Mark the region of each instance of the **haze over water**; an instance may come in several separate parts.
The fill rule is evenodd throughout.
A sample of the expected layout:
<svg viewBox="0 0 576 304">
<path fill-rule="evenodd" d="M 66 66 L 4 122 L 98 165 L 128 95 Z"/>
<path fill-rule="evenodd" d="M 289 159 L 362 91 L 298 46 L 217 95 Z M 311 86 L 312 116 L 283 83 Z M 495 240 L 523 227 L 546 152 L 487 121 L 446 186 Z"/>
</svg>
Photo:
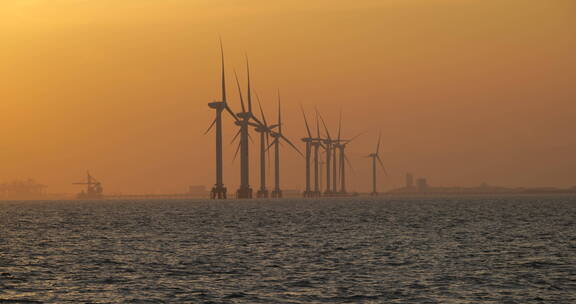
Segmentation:
<svg viewBox="0 0 576 304">
<path fill-rule="evenodd" d="M 307 200 L 296 199 L 244 201 L 106 201 L 0 202 L 0 299 L 23 299 L 46 303 L 118 303 L 122 302 L 225 303 L 576 303 L 576 199 L 568 196 L 534 197 L 519 197 L 381 198 L 354 198 Z"/>
<path fill-rule="evenodd" d="M 576 125 L 576 0 L 331 0 L 0 0 L 0 149 L 0 182 L 31 178 L 48 186 L 49 193 L 76 193 L 80 190 L 71 183 L 79 180 L 87 168 L 102 181 L 107 193 L 182 193 L 191 185 L 214 185 L 214 135 L 202 135 L 215 116 L 206 103 L 220 99 L 220 69 L 218 37 L 222 36 L 226 55 L 229 101 L 235 112 L 241 111 L 233 74 L 234 68 L 245 86 L 244 53 L 250 58 L 253 89 L 261 98 L 270 123 L 276 121 L 276 89 L 281 89 L 286 135 L 303 150 L 300 140 L 306 133 L 298 103 L 302 103 L 311 119 L 316 106 L 335 135 L 340 108 L 344 109 L 342 138 L 348 138 L 365 131 L 370 131 L 349 145 L 348 155 L 356 173 L 350 180 L 349 190 L 370 191 L 370 161 L 364 157 L 373 150 L 379 129 L 383 137 L 382 156 L 391 174 L 384 183 L 387 190 L 403 185 L 405 172 L 428 178 L 431 185 L 477 186 L 484 182 L 496 186 L 525 187 L 549 186 L 572 187 L 576 180 L 576 141 L 573 135 Z M 225 183 L 231 193 L 238 188 L 239 162 L 232 163 L 235 146 L 228 145 L 237 130 L 229 116 L 224 120 L 224 161 Z M 284 189 L 303 189 L 303 160 L 288 148 L 282 152 L 282 181 Z M 258 153 L 252 153 L 251 172 L 257 172 Z M 254 187 L 259 178 L 253 173 L 251 183 Z"/>
</svg>

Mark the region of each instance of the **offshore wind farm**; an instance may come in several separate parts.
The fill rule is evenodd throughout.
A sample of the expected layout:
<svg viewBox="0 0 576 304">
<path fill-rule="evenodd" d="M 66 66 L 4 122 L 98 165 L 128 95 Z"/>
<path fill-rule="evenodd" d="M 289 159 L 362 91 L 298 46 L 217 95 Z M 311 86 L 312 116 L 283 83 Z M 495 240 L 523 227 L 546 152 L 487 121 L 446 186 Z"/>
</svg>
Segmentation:
<svg viewBox="0 0 576 304">
<path fill-rule="evenodd" d="M 254 0 L 1 0 L 0 9 L 0 303 L 212 303 L 231 304 L 386 303 L 509 304 L 576 303 L 576 136 L 576 38 L 576 2 L 572 0 L 358 0 L 354 1 Z"/>
<path fill-rule="evenodd" d="M 260 97 L 256 94 L 260 113 L 259 117 L 253 113 L 252 88 L 250 77 L 250 64 L 246 54 L 246 95 L 247 105 L 244 101 L 244 95 L 236 70 L 234 74 L 241 112 L 234 113 L 227 100 L 226 69 L 224 47 L 220 40 L 221 101 L 213 101 L 207 104 L 210 108 L 215 110 L 215 117 L 204 134 L 209 134 L 213 130 L 215 142 L 215 182 L 210 191 L 210 199 L 224 199 L 228 198 L 227 188 L 224 184 L 223 152 L 224 148 L 222 122 L 224 111 L 239 129 L 233 137 L 232 142 L 238 141 L 234 155 L 235 161 L 239 153 L 240 162 L 240 185 L 234 197 L 240 199 L 265 198 L 282 198 L 281 175 L 281 162 L 280 153 L 282 141 L 304 159 L 303 171 L 305 185 L 301 195 L 306 198 L 315 197 L 339 197 L 357 195 L 357 193 L 348 193 L 346 183 L 346 167 L 352 168 L 351 162 L 345 153 L 347 146 L 357 138 L 361 133 L 349 139 L 342 138 L 342 110 L 340 113 L 336 138 L 332 138 L 328 126 L 316 107 L 315 112 L 316 136 L 313 137 L 304 108 L 300 105 L 304 124 L 307 132 L 301 140 L 305 145 L 305 154 L 287 137 L 282 133 L 283 127 L 280 89 L 277 90 L 277 120 L 275 124 L 268 124 L 262 105 Z M 252 139 L 249 132 L 252 130 L 259 134 L 259 178 L 260 184 L 255 197 L 250 184 L 250 146 Z M 266 168 L 271 158 L 270 152 L 273 148 L 274 161 L 273 174 L 274 180 L 272 192 L 267 189 Z M 320 174 L 325 174 L 325 192 L 320 192 L 319 187 L 319 178 Z M 319 161 L 320 153 L 324 154 L 326 161 L 325 172 L 321 172 Z M 377 160 L 382 169 L 386 172 L 382 159 L 377 153 L 368 156 L 373 158 L 373 162 Z M 373 191 L 370 195 L 379 195 L 376 191 L 376 167 L 373 166 Z M 320 121 L 323 125 L 324 134 L 320 132 Z M 380 134 L 378 140 L 377 151 L 380 149 Z M 314 178 L 314 188 L 312 188 L 312 174 Z"/>
</svg>

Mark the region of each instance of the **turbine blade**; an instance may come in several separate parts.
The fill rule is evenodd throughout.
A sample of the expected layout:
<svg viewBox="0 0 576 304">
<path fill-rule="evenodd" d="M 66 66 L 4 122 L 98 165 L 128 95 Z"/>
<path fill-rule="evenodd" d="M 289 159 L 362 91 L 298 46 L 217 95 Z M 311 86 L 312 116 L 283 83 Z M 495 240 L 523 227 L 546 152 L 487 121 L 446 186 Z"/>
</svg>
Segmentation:
<svg viewBox="0 0 576 304">
<path fill-rule="evenodd" d="M 303 157 L 304 157 L 303 153 L 287 138 L 284 135 L 280 134 L 280 138 L 281 138 L 286 142 L 294 149 Z"/>
<path fill-rule="evenodd" d="M 381 132 L 380 130 L 379 134 L 377 146 L 376 151 L 377 156 L 379 153 L 380 146 L 381 140 Z"/>
<path fill-rule="evenodd" d="M 282 134 L 282 129 L 281 112 L 281 101 L 279 88 L 277 92 L 278 96 L 278 116 L 279 134 Z"/>
<path fill-rule="evenodd" d="M 222 100 L 225 104 L 227 100 L 226 96 L 226 92 L 225 73 L 224 54 L 223 45 L 221 37 L 220 38 L 221 59 L 221 75 L 222 95 Z"/>
<path fill-rule="evenodd" d="M 246 112 L 245 106 L 244 104 L 243 97 L 241 89 L 238 78 L 236 71 L 234 71 L 236 82 L 238 89 L 241 102 L 242 112 Z"/>
<path fill-rule="evenodd" d="M 319 114 L 317 108 L 315 108 L 316 114 L 315 120 L 316 118 L 317 139 L 320 139 L 320 133 L 319 118 Z"/>
<path fill-rule="evenodd" d="M 354 173 L 354 169 L 350 161 L 346 155 L 344 155 L 344 158 L 350 169 L 351 169 L 352 173 Z"/>
<path fill-rule="evenodd" d="M 388 176 L 388 173 L 379 155 L 376 156 L 376 157 L 378 161 L 386 176 Z"/>
<path fill-rule="evenodd" d="M 237 157 L 238 153 L 240 149 L 241 143 L 238 143 L 237 148 L 234 155 L 232 162 L 233 163 L 234 163 Z"/>
<path fill-rule="evenodd" d="M 237 131 L 234 137 L 233 137 L 230 143 L 232 143 L 237 139 L 241 132 L 241 129 L 239 129 L 238 132 Z"/>
<path fill-rule="evenodd" d="M 250 112 L 252 120 L 254 120 L 257 124 L 257 126 L 264 126 L 264 124 L 255 116 L 251 113 Z"/>
<path fill-rule="evenodd" d="M 233 117 L 235 121 L 239 121 L 239 119 L 238 118 L 227 104 L 225 104 L 225 108 L 228 113 Z"/>
<path fill-rule="evenodd" d="M 341 133 L 342 117 L 342 108 L 340 111 L 339 121 L 338 132 L 338 136 L 337 140 L 339 144 L 341 137 Z"/>
<path fill-rule="evenodd" d="M 261 117 L 263 121 L 265 127 L 268 127 L 267 121 L 264 114 L 260 99 L 258 94 L 256 93 L 257 100 L 261 115 Z"/>
<path fill-rule="evenodd" d="M 258 128 L 264 125 L 261 125 L 263 124 L 256 122 L 258 123 L 248 122 L 247 124 L 254 127 Z"/>
<path fill-rule="evenodd" d="M 306 128 L 308 135 L 309 138 L 312 138 L 312 136 L 307 120 L 302 104 L 300 102 L 300 106 L 301 110 L 305 123 Z"/>
<path fill-rule="evenodd" d="M 275 137 L 273 141 L 270 143 L 266 149 L 266 151 L 270 151 L 268 150 L 275 144 L 278 139 L 278 137 Z"/>
<path fill-rule="evenodd" d="M 319 114 L 319 116 L 323 125 L 329 141 L 331 141 L 331 137 L 327 127 L 323 118 L 321 114 Z"/>
<path fill-rule="evenodd" d="M 211 123 L 209 127 L 204 133 L 205 136 L 211 129 L 212 129 L 215 124 L 217 119 L 214 119 L 212 123 Z"/>
<path fill-rule="evenodd" d="M 346 144 L 347 144 L 351 142 L 356 139 L 362 135 L 366 134 L 368 132 L 364 131 L 366 132 L 362 132 L 356 135 L 349 140 L 347 140 Z"/>
<path fill-rule="evenodd" d="M 250 70 L 248 58 L 247 53 L 246 55 L 246 59 L 247 77 L 247 88 L 248 108 L 248 112 L 251 113 L 252 113 L 252 105 L 251 94 L 250 75 Z"/>
</svg>

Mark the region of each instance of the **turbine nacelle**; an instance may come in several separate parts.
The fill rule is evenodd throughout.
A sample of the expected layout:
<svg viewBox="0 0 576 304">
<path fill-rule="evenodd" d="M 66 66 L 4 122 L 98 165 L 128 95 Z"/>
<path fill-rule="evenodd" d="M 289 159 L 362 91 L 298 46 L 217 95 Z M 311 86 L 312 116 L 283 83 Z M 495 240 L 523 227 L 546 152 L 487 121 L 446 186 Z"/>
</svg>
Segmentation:
<svg viewBox="0 0 576 304">
<path fill-rule="evenodd" d="M 276 125 L 267 126 L 264 122 L 264 124 L 260 124 L 256 123 L 257 124 L 250 124 L 254 126 L 254 130 L 257 132 L 262 133 L 269 133 L 274 131 L 272 130 L 278 127 L 277 123 Z"/>
<path fill-rule="evenodd" d="M 208 103 L 208 106 L 213 109 L 225 109 L 226 105 L 226 103 L 222 101 L 216 101 Z"/>
<path fill-rule="evenodd" d="M 236 116 L 242 119 L 247 120 L 253 117 L 252 114 L 253 113 L 247 112 L 239 112 L 241 113 L 237 113 Z"/>
</svg>

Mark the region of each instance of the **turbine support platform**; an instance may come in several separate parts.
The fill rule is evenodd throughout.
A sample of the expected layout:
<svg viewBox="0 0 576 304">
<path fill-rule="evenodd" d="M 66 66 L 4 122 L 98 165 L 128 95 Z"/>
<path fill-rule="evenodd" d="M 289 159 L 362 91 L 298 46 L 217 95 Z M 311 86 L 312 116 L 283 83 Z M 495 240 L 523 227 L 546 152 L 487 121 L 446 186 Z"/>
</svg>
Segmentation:
<svg viewBox="0 0 576 304">
<path fill-rule="evenodd" d="M 252 199 L 253 196 L 252 195 L 253 193 L 251 188 L 247 187 L 248 188 L 241 188 L 237 190 L 236 198 L 239 199 Z"/>
<path fill-rule="evenodd" d="M 211 199 L 227 199 L 227 188 L 221 185 L 216 185 L 212 188 L 211 193 Z"/>
<path fill-rule="evenodd" d="M 326 193 L 322 196 L 325 197 L 354 197 L 360 195 L 356 192 L 329 192 L 331 193 Z"/>
<path fill-rule="evenodd" d="M 257 193 L 257 198 L 267 198 L 269 197 L 269 193 L 268 190 L 259 190 Z"/>
<path fill-rule="evenodd" d="M 272 191 L 272 198 L 282 198 L 282 191 L 280 190 L 276 190 Z"/>
</svg>

